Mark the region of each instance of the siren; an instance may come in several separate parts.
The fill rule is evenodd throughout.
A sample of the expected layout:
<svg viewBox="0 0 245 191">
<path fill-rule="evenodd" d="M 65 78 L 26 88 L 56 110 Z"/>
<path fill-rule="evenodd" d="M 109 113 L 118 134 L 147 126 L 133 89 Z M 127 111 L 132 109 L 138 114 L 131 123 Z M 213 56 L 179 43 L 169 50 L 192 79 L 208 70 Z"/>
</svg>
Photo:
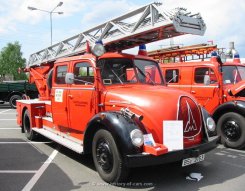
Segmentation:
<svg viewBox="0 0 245 191">
<path fill-rule="evenodd" d="M 241 57 L 239 55 L 237 52 L 234 56 L 234 60 L 236 57 L 236 59 Z"/>
<path fill-rule="evenodd" d="M 237 63 L 241 63 L 240 59 L 240 55 L 237 53 L 235 53 L 234 56 L 233 63 L 236 64 Z"/>
<path fill-rule="evenodd" d="M 147 56 L 146 45 L 144 44 L 140 45 L 139 48 L 138 55 Z"/>
<path fill-rule="evenodd" d="M 217 59 L 218 55 L 216 51 L 212 51 L 211 54 L 211 59 L 209 59 L 213 62 L 217 62 Z"/>
<path fill-rule="evenodd" d="M 211 57 L 217 57 L 218 55 L 216 51 L 212 51 L 211 53 Z"/>
</svg>

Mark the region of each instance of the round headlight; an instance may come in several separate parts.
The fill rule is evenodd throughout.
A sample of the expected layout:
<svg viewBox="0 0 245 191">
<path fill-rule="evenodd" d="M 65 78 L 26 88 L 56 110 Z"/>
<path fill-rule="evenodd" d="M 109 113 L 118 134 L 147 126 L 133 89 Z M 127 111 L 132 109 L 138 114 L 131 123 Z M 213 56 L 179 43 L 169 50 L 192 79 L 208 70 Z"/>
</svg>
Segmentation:
<svg viewBox="0 0 245 191">
<path fill-rule="evenodd" d="M 207 127 L 209 131 L 214 132 L 216 127 L 214 120 L 210 117 L 208 117 L 207 120 Z"/>
<path fill-rule="evenodd" d="M 101 56 L 105 53 L 105 49 L 102 43 L 95 43 L 93 47 L 92 48 L 92 53 L 96 56 L 98 57 Z"/>
<path fill-rule="evenodd" d="M 133 129 L 135 130 L 131 131 L 130 136 L 131 139 L 133 144 L 134 145 L 138 147 L 142 146 L 144 142 L 143 137 L 143 133 L 138 129 Z"/>
</svg>

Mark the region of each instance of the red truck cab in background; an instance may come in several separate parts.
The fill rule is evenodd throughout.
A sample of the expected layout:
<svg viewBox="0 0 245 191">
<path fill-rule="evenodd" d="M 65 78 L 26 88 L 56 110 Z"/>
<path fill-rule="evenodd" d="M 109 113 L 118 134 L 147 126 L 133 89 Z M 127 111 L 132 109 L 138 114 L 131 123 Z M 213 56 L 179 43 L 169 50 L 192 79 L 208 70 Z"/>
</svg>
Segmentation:
<svg viewBox="0 0 245 191">
<path fill-rule="evenodd" d="M 239 55 L 235 55 L 234 59 L 226 62 L 222 63 L 216 52 L 213 52 L 213 56 L 209 59 L 194 61 L 196 60 L 188 61 L 183 60 L 179 62 L 161 63 L 160 66 L 163 73 L 167 81 L 168 87 L 175 88 L 191 93 L 198 101 L 214 118 L 217 124 L 217 131 L 220 136 L 221 134 L 221 140 L 224 145 L 228 147 L 239 149 L 245 147 L 245 65 L 240 62 Z M 199 55 L 204 54 L 208 54 L 210 50 L 208 50 L 214 46 L 203 46 L 199 47 L 183 48 L 182 49 L 170 51 L 166 54 L 158 54 L 163 57 L 166 55 L 173 55 L 175 52 L 175 56 L 183 54 L 190 56 L 194 53 L 198 55 L 198 51 L 203 51 Z M 149 56 L 154 57 L 150 52 Z"/>
</svg>

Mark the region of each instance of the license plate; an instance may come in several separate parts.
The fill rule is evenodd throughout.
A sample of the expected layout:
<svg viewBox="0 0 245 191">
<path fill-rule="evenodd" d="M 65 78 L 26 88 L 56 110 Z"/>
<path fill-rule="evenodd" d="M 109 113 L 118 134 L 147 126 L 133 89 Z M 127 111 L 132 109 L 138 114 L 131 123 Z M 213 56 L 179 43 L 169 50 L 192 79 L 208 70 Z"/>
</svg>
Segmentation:
<svg viewBox="0 0 245 191">
<path fill-rule="evenodd" d="M 204 160 L 205 156 L 205 155 L 203 154 L 199 155 L 199 156 L 195 158 L 196 157 L 183 159 L 182 163 L 182 167 L 190 165 L 196 163 L 200 162 Z"/>
</svg>

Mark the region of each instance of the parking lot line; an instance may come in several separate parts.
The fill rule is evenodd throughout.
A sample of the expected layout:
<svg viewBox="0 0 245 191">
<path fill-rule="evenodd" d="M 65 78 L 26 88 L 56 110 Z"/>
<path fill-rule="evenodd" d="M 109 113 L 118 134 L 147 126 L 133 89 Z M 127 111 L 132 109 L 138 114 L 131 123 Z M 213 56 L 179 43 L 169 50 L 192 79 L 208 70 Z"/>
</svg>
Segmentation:
<svg viewBox="0 0 245 191">
<path fill-rule="evenodd" d="M 9 109 L 7 110 L 1 111 L 0 114 L 4 113 L 13 109 Z"/>
<path fill-rule="evenodd" d="M 45 144 L 52 143 L 52 141 L 48 142 L 0 142 L 0 144 Z"/>
<path fill-rule="evenodd" d="M 17 119 L 0 119 L 0 121 L 10 121 L 15 120 Z"/>
<path fill-rule="evenodd" d="M 0 173 L 5 173 L 3 174 L 7 173 L 5 174 L 10 173 L 11 175 L 11 173 L 15 174 L 22 173 L 24 174 L 29 173 L 33 173 L 31 174 L 38 172 L 35 170 L 0 170 Z"/>
<path fill-rule="evenodd" d="M 4 115 L 13 114 L 18 114 L 16 113 L 0 113 L 0 115 Z"/>
<path fill-rule="evenodd" d="M 16 129 L 20 130 L 20 128 L 0 128 L 0 130 L 18 130 Z"/>
<path fill-rule="evenodd" d="M 44 163 L 31 179 L 22 190 L 23 191 L 27 191 L 31 190 L 36 183 L 39 179 L 41 176 L 45 171 L 53 160 L 58 153 L 59 152 L 58 150 L 54 150 L 47 160 Z"/>
</svg>

